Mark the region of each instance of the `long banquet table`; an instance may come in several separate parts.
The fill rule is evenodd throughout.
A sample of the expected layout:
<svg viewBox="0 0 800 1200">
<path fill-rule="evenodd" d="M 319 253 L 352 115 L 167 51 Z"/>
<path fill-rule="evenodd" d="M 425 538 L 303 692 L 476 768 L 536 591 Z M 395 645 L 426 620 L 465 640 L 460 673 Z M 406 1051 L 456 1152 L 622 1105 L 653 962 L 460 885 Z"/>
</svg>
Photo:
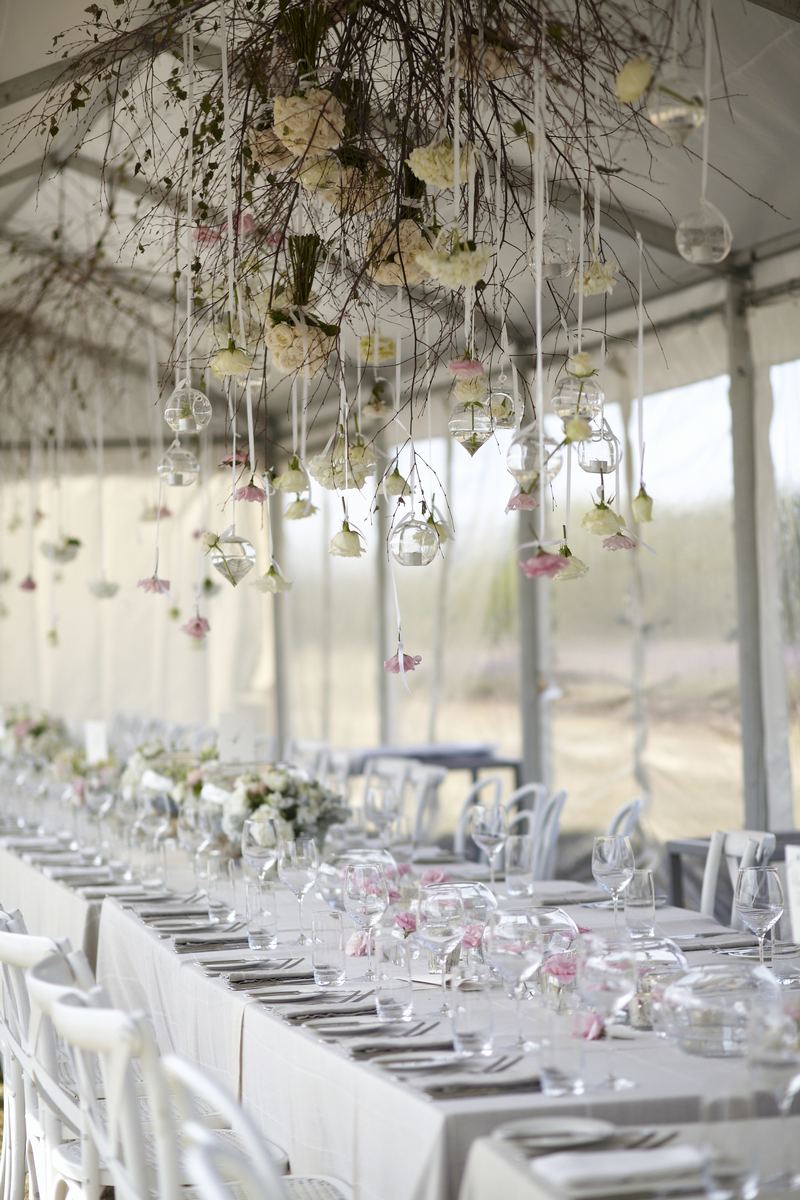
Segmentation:
<svg viewBox="0 0 800 1200">
<path fill-rule="evenodd" d="M 294 1171 L 331 1174 L 353 1184 L 360 1200 L 456 1200 L 471 1145 L 510 1118 L 547 1112 L 601 1115 L 622 1124 L 697 1120 L 699 1076 L 734 1089 L 742 1067 L 739 1060 L 694 1060 L 652 1033 L 612 1042 L 618 1069 L 638 1085 L 630 1090 L 554 1098 L 531 1093 L 433 1102 L 421 1089 L 399 1081 L 374 1064 L 353 1061 L 343 1044 L 325 1042 L 312 1030 L 287 1024 L 276 1012 L 245 993 L 231 991 L 220 978 L 206 976 L 193 955 L 178 955 L 171 944 L 115 899 L 88 900 L 0 848 L 3 906 L 21 908 L 32 931 L 66 937 L 90 950 L 99 924 L 97 974 L 119 1004 L 146 1009 L 152 1016 L 161 1047 L 193 1058 L 236 1093 L 263 1132 L 288 1149 Z M 658 911 L 658 929 L 664 935 L 718 929 L 698 913 L 669 907 Z M 608 930 L 612 917 L 607 909 L 565 904 L 564 908 L 584 927 Z M 285 947 L 297 936 L 294 898 L 280 893 L 281 941 Z M 414 996 L 419 1015 L 434 1014 L 441 1000 L 437 988 L 420 982 Z M 537 885 L 537 899 L 562 898 L 586 886 L 562 881 Z M 496 1026 L 501 1034 L 513 1030 L 512 1005 L 501 996 L 495 1006 Z M 588 1078 L 605 1062 L 603 1048 L 586 1044 Z M 363 960 L 351 960 L 350 973 L 361 973 Z"/>
</svg>

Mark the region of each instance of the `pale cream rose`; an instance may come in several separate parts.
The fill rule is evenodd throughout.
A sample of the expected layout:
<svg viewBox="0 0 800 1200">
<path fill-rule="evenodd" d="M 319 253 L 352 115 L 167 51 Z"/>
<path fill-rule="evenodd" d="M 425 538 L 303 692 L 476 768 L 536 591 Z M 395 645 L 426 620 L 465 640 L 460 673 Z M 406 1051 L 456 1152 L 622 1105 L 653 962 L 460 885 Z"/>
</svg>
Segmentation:
<svg viewBox="0 0 800 1200">
<path fill-rule="evenodd" d="M 583 516 L 581 524 L 588 531 L 599 536 L 614 534 L 624 526 L 624 522 L 621 516 L 613 511 L 607 504 L 597 504 Z"/>
<path fill-rule="evenodd" d="M 414 175 L 423 182 L 435 188 L 444 190 L 453 187 L 454 178 L 455 154 L 452 141 L 446 139 L 413 149 L 406 162 Z M 461 146 L 459 158 L 461 182 L 466 182 L 470 152 L 469 146 Z"/>
<path fill-rule="evenodd" d="M 322 155 L 339 145 L 345 126 L 344 110 L 338 100 L 326 89 L 310 88 L 303 95 L 277 96 L 274 101 L 274 133 L 284 146 L 298 157 L 309 157 Z"/>
<path fill-rule="evenodd" d="M 616 283 L 615 273 L 618 265 L 613 261 L 600 262 L 597 258 L 593 258 L 583 276 L 581 283 L 581 290 L 585 296 L 608 294 L 612 293 Z"/>
<path fill-rule="evenodd" d="M 621 103 L 634 104 L 641 98 L 650 86 L 654 74 L 652 65 L 647 58 L 639 56 L 630 59 L 625 63 L 616 76 L 614 89 L 617 100 Z"/>
<path fill-rule="evenodd" d="M 483 400 L 488 393 L 488 381 L 485 375 L 457 379 L 453 388 L 454 397 L 461 401 L 469 403 Z"/>
<path fill-rule="evenodd" d="M 491 247 L 479 246 L 472 250 L 460 247 L 451 251 L 445 248 L 428 250 L 417 254 L 416 261 L 433 278 L 449 290 L 457 290 L 464 286 L 473 287 L 483 278 L 491 256 Z"/>
<path fill-rule="evenodd" d="M 579 416 L 573 416 L 564 422 L 564 433 L 565 437 L 569 442 L 574 443 L 588 440 L 592 435 L 592 428 L 590 422 L 584 418 Z"/>
<path fill-rule="evenodd" d="M 277 595 L 289 591 L 292 586 L 292 581 L 283 576 L 279 569 L 273 564 L 263 576 L 253 584 L 260 591 L 269 594 Z"/>
<path fill-rule="evenodd" d="M 639 491 L 632 502 L 632 510 L 634 518 L 638 523 L 647 523 L 653 521 L 653 501 L 642 484 Z"/>
<path fill-rule="evenodd" d="M 295 156 L 288 152 L 286 148 L 276 136 L 273 129 L 256 130 L 251 128 L 248 132 L 247 139 L 253 160 L 270 171 L 279 172 L 289 168 L 294 162 Z"/>
<path fill-rule="evenodd" d="M 596 373 L 596 368 L 592 362 L 591 357 L 586 351 L 581 351 L 569 357 L 566 364 L 566 369 L 569 374 L 577 378 L 588 378 Z"/>
<path fill-rule="evenodd" d="M 226 377 L 245 377 L 249 372 L 253 363 L 253 356 L 242 349 L 232 346 L 227 348 L 219 349 L 213 356 L 209 364 L 212 373 L 218 378 L 222 379 Z"/>
<path fill-rule="evenodd" d="M 417 254 L 430 248 L 429 243 L 416 221 L 405 218 L 400 221 L 395 230 L 390 222 L 378 221 L 371 231 L 368 252 L 375 264 L 369 268 L 376 283 L 386 286 L 414 286 L 424 281 L 427 277 L 425 270 L 416 261 Z M 376 262 L 372 257 L 376 255 L 381 256 Z"/>
<path fill-rule="evenodd" d="M 351 529 L 347 521 L 344 521 L 341 529 L 331 540 L 329 547 L 330 555 L 341 557 L 360 557 L 365 553 L 361 538 L 358 532 Z"/>
<path fill-rule="evenodd" d="M 291 324 L 282 322 L 268 324 L 265 334 L 266 339 L 269 346 L 273 351 L 280 351 L 288 349 L 294 344 L 295 338 L 294 328 Z"/>
</svg>

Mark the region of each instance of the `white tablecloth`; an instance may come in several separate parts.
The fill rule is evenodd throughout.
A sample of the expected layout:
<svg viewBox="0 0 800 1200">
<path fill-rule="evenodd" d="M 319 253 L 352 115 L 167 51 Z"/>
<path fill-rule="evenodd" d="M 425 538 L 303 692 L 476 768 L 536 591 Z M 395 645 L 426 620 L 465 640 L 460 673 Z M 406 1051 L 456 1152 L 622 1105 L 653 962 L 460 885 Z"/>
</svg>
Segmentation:
<svg viewBox="0 0 800 1200">
<path fill-rule="evenodd" d="M 26 862 L 16 853 L 0 845 L 0 903 L 6 911 L 18 909 L 22 912 L 28 929 L 33 934 L 58 938 L 68 938 L 73 948 L 82 949 L 93 967 L 96 963 L 101 903 L 88 900 L 62 883 L 45 876 L 38 867 Z"/>
<path fill-rule="evenodd" d="M 546 1112 L 601 1114 L 622 1123 L 696 1120 L 698 1075 L 712 1073 L 722 1084 L 741 1070 L 741 1062 L 690 1059 L 654 1034 L 612 1044 L 619 1072 L 638 1083 L 631 1091 L 554 1099 L 533 1094 L 434 1103 L 419 1091 L 391 1079 L 377 1067 L 353 1062 L 340 1047 L 326 1044 L 309 1031 L 288 1026 L 269 1009 L 201 973 L 201 969 L 110 899 L 103 908 L 97 975 L 121 1004 L 143 1004 L 153 1015 L 160 1044 L 197 1060 L 236 1093 L 264 1132 L 288 1149 L 294 1171 L 331 1173 L 356 1185 L 358 1200 L 455 1200 L 472 1141 L 514 1116 Z M 713 927 L 696 913 L 666 908 L 659 913 L 659 926 L 665 933 Z M 582 907 L 571 911 L 583 926 L 609 928 L 609 910 Z M 435 989 L 421 987 L 416 998 L 419 1013 L 433 1012 L 441 1001 Z M 603 1048 L 587 1045 L 588 1071 L 596 1070 Z M 511 1028 L 511 1006 L 500 1000 L 500 1023 Z M 287 894 L 283 917 L 287 924 L 294 918 L 293 902 Z M 563 892 L 565 884 L 557 882 L 548 890 Z M 353 960 L 358 973 L 364 961 Z"/>
</svg>

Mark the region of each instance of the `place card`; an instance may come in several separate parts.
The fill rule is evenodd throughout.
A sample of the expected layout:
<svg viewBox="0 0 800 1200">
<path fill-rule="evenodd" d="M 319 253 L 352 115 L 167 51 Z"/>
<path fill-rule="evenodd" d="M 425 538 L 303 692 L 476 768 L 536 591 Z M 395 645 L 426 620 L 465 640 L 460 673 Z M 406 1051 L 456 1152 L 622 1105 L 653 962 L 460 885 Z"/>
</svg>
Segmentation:
<svg viewBox="0 0 800 1200">
<path fill-rule="evenodd" d="M 794 942 L 800 941 L 800 845 L 787 844 L 785 848 L 785 882 L 787 906 L 791 924 L 791 935 Z"/>
<path fill-rule="evenodd" d="M 84 724 L 84 736 L 86 760 L 89 765 L 105 762 L 108 758 L 108 744 L 107 729 L 105 721 L 99 720 L 87 720 Z"/>
<path fill-rule="evenodd" d="M 258 719 L 254 712 L 224 712 L 220 718 L 219 727 L 218 752 L 220 761 L 224 763 L 253 763 L 256 759 L 256 743 Z"/>
</svg>

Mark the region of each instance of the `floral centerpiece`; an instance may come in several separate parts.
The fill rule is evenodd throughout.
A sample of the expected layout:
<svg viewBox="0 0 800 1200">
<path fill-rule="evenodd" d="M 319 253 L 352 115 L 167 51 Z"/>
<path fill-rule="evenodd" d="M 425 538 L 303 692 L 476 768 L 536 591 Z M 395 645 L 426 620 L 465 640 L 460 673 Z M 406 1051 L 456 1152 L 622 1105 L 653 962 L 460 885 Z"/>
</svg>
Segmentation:
<svg viewBox="0 0 800 1200">
<path fill-rule="evenodd" d="M 4 758 L 12 758 L 23 755 L 51 761 L 68 745 L 68 737 L 65 725 L 61 720 L 44 713 L 32 713 L 25 709 L 16 709 L 5 712 L 3 728 L 0 734 L 0 752 Z"/>
<path fill-rule="evenodd" d="M 347 820 L 348 809 L 342 797 L 317 780 L 309 778 L 304 772 L 289 765 L 279 763 L 270 766 L 261 773 L 249 773 L 241 775 L 235 780 L 232 792 L 223 804 L 222 825 L 223 832 L 233 843 L 239 840 L 245 819 L 253 815 L 274 819 L 281 838 L 292 839 L 301 836 L 316 836 L 321 842 L 331 825 Z"/>
</svg>

